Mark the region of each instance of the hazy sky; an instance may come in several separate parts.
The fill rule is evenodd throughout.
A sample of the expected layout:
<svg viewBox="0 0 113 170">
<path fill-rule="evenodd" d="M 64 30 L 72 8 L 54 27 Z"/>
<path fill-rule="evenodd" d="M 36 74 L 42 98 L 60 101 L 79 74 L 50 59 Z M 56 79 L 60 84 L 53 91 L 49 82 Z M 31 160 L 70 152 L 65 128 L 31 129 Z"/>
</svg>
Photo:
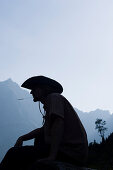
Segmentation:
<svg viewBox="0 0 113 170">
<path fill-rule="evenodd" d="M 2 81 L 11 78 L 20 85 L 29 77 L 37 75 L 45 75 L 58 81 L 63 85 L 64 89 L 63 95 L 71 102 L 73 106 L 83 111 L 90 111 L 98 108 L 108 110 L 113 114 L 113 0 L 0 0 L 0 81 Z"/>
</svg>

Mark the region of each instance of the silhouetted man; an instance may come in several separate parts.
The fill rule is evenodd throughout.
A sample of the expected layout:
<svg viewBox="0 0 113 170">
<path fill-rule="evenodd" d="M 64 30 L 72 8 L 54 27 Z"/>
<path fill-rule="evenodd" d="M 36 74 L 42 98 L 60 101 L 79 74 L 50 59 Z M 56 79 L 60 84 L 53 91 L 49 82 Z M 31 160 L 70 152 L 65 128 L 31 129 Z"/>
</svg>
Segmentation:
<svg viewBox="0 0 113 170">
<path fill-rule="evenodd" d="M 1 169 L 7 170 L 10 169 L 18 169 L 23 168 L 24 170 L 28 168 L 32 168 L 32 166 L 36 164 L 40 161 L 50 160 L 51 161 L 56 160 L 68 162 L 81 166 L 85 164 L 86 160 L 87 160 L 88 148 L 87 136 L 84 128 L 77 114 L 72 106 L 67 99 L 63 96 L 61 94 L 63 91 L 61 84 L 54 80 L 43 76 L 36 76 L 28 79 L 22 84 L 22 87 L 26 88 L 31 90 L 30 94 L 31 93 L 33 97 L 34 102 L 38 101 L 42 103 L 46 114 L 43 115 L 44 123 L 42 127 L 34 130 L 27 134 L 19 137 L 14 147 L 9 150 L 5 156 L 1 164 Z M 34 138 L 35 140 L 35 146 L 22 146 L 23 142 Z"/>
</svg>

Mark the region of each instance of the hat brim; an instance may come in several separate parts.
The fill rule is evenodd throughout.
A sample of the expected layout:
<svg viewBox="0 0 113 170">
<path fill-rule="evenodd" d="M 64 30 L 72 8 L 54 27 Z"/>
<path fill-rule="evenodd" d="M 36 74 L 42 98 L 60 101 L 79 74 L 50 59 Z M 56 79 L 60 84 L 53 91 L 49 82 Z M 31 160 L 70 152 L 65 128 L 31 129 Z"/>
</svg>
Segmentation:
<svg viewBox="0 0 113 170">
<path fill-rule="evenodd" d="M 26 88 L 31 90 L 36 87 L 47 86 L 51 87 L 52 88 L 54 92 L 61 93 L 63 92 L 63 88 L 61 84 L 54 80 L 44 76 L 36 76 L 32 77 L 26 80 L 21 86 L 22 87 Z"/>
</svg>

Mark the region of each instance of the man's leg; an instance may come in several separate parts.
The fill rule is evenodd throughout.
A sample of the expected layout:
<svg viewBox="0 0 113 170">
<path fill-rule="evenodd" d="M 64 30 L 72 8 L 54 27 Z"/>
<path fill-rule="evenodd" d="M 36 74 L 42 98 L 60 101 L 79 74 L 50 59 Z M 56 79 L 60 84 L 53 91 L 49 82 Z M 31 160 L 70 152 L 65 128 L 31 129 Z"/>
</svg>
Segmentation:
<svg viewBox="0 0 113 170">
<path fill-rule="evenodd" d="M 49 150 L 50 149 L 45 146 L 40 148 L 32 146 L 24 146 L 20 147 L 13 147 L 10 149 L 9 150 L 6 154 L 4 158 L 1 163 L 0 168 L 0 170 L 16 170 L 14 169 L 19 170 L 22 168 L 27 169 L 27 167 L 33 166 L 31 165 L 38 159 L 40 159 L 47 156 L 49 151 Z"/>
</svg>

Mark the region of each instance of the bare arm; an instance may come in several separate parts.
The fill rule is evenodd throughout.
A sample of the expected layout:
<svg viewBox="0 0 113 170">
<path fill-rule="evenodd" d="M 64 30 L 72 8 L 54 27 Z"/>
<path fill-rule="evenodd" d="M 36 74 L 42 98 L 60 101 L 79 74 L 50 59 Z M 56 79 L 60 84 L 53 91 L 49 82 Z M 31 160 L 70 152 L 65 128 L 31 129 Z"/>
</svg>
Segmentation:
<svg viewBox="0 0 113 170">
<path fill-rule="evenodd" d="M 42 128 L 38 128 L 24 135 L 19 137 L 16 142 L 15 146 L 22 146 L 24 140 L 25 141 L 30 140 L 38 136 L 40 133 L 43 127 Z"/>
<path fill-rule="evenodd" d="M 38 136 L 41 130 L 41 128 L 38 128 L 20 137 L 23 141 L 26 141 L 34 138 L 37 137 L 37 134 Z"/>
</svg>

